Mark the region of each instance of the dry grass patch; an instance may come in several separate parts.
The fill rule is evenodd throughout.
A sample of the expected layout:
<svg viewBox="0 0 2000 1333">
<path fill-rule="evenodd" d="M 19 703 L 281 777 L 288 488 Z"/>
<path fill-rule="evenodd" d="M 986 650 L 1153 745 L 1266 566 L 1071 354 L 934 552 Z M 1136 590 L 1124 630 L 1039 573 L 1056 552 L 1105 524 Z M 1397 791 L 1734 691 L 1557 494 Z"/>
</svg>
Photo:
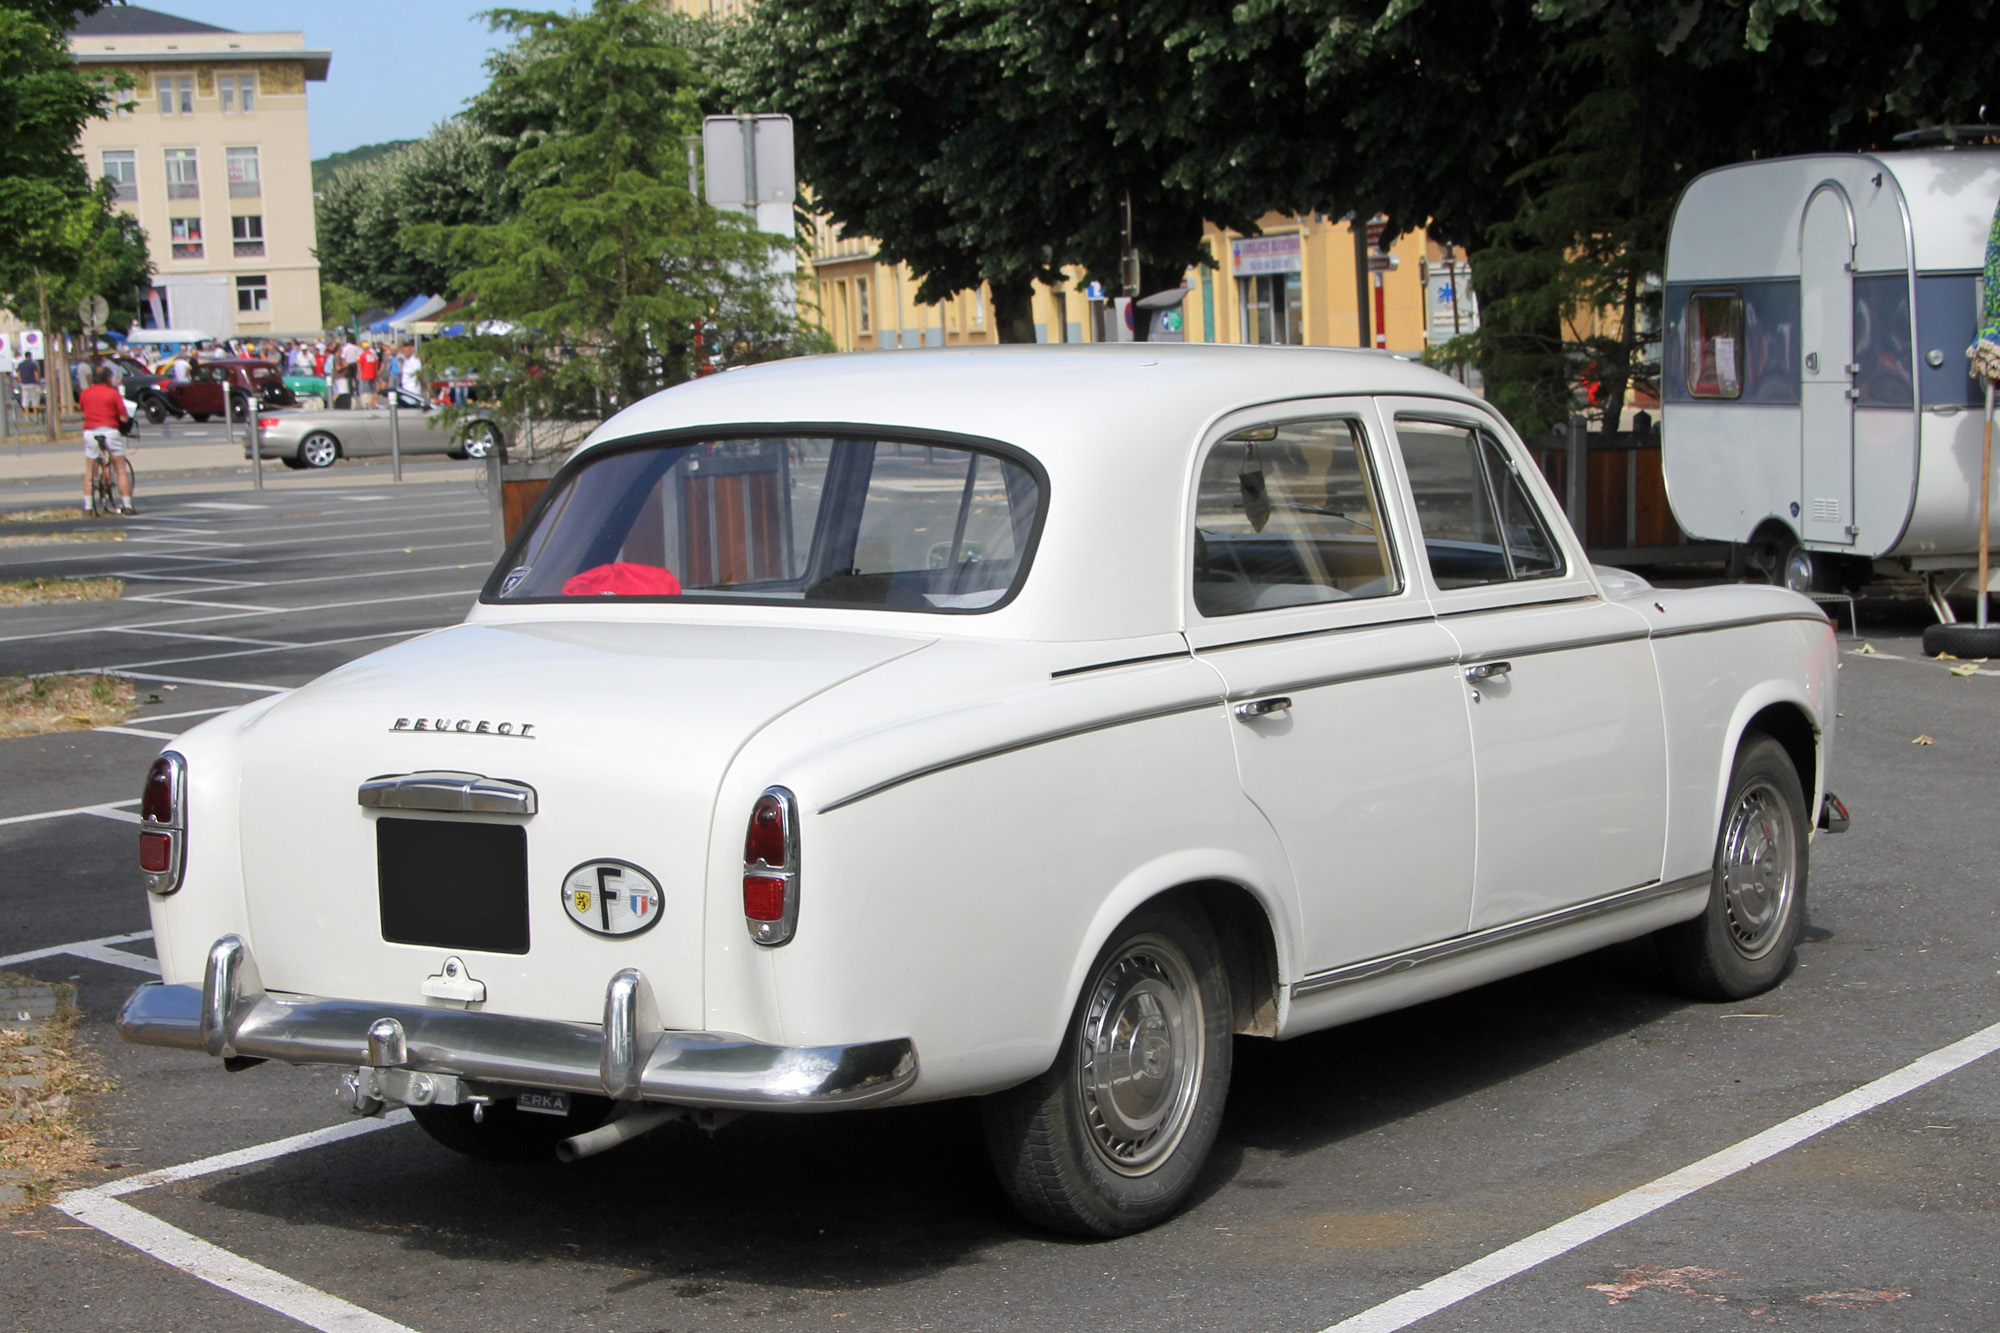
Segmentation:
<svg viewBox="0 0 2000 1333">
<path fill-rule="evenodd" d="M 36 605 L 116 599 L 122 594 L 123 580 L 113 577 L 87 577 L 83 578 L 42 578 L 0 583 L 0 607 Z"/>
<path fill-rule="evenodd" d="M 78 1102 L 109 1089 L 89 1058 L 78 1049 L 74 986 L 42 983 L 31 978 L 0 972 L 0 1088 L 0 1180 L 15 1188 L 0 1187 L 0 1214 L 42 1206 L 56 1195 L 65 1182 L 95 1165 L 95 1144 L 81 1124 Z M 34 1003 L 52 992 L 55 998 L 54 1015 L 44 1016 L 45 1004 Z M 31 1006 L 33 1021 L 19 1022 L 16 1009 Z"/>
<path fill-rule="evenodd" d="M 20 511 L 0 512 L 0 524 L 10 524 L 56 522 L 80 520 L 87 517 L 81 507 L 69 506 L 65 507 L 50 507 Z"/>
<path fill-rule="evenodd" d="M 0 677 L 0 736 L 13 737 L 68 731 L 123 723 L 136 705 L 134 687 L 128 679 L 105 675 L 17 676 Z"/>
<path fill-rule="evenodd" d="M 0 548 L 43 546 L 86 543 L 119 542 L 126 540 L 126 534 L 122 530 L 97 528 L 78 531 L 12 536 L 0 536 Z"/>
</svg>

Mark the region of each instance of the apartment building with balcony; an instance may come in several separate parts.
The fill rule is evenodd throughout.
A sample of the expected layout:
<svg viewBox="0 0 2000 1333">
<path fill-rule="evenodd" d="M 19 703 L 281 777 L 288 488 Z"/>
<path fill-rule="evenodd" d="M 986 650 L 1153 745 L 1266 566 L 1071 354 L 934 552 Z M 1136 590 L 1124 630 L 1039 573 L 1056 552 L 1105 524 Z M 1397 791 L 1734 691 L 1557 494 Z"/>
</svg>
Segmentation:
<svg viewBox="0 0 2000 1333">
<path fill-rule="evenodd" d="M 331 52 L 306 48 L 302 32 L 237 32 L 131 5 L 110 6 L 79 21 L 68 36 L 72 59 L 89 69 L 130 74 L 135 83 L 112 114 L 85 127 L 79 147 L 92 174 L 115 181 L 120 205 L 137 216 L 148 237 L 157 276 L 144 324 L 203 331 L 215 337 L 268 337 L 317 332 L 322 322 L 308 131 L 307 83 L 326 79 Z"/>
</svg>

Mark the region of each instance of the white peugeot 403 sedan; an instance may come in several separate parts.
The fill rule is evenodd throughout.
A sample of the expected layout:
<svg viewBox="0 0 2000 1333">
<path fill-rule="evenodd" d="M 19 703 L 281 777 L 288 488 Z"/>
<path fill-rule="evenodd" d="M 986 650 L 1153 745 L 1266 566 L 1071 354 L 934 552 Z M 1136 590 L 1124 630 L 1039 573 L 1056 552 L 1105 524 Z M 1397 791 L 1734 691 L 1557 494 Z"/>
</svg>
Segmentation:
<svg viewBox="0 0 2000 1333">
<path fill-rule="evenodd" d="M 662 392 L 608 421 L 553 480 L 464 623 L 377 653 L 181 736 L 148 775 L 140 843 L 164 981 L 139 988 L 119 1020 L 126 1040 L 206 1051 L 237 1069 L 264 1059 L 349 1066 L 341 1094 L 361 1114 L 404 1104 L 438 1141 L 474 1156 L 586 1155 L 680 1115 L 829 1110 L 979 1095 L 998 1174 L 1029 1218 L 1082 1234 L 1119 1235 L 1164 1219 L 1186 1198 L 1218 1131 L 1236 1034 L 1284 1038 L 1417 1002 L 1651 932 L 1674 980 L 1708 1000 L 1750 996 L 1784 978 L 1804 919 L 1810 837 L 1847 819 L 1822 782 L 1834 716 L 1834 632 L 1812 602 L 1776 587 L 1659 590 L 1626 573 L 1594 571 L 1507 423 L 1448 377 L 1365 351 L 1138 345 L 833 356 L 743 370 Z"/>
</svg>

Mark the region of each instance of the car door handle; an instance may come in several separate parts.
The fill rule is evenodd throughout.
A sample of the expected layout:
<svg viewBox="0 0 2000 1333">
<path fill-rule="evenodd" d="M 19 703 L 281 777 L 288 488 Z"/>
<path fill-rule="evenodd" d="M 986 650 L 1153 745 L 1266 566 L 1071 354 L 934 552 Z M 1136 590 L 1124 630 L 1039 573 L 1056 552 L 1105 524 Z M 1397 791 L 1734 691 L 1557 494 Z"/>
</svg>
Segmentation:
<svg viewBox="0 0 2000 1333">
<path fill-rule="evenodd" d="M 1292 707 L 1292 698 L 1285 696 L 1273 696 L 1266 698 L 1236 703 L 1233 707 L 1233 713 L 1238 719 L 1246 721 L 1270 716 L 1287 711 Z"/>
<path fill-rule="evenodd" d="M 1467 680 L 1476 682 L 1496 679 L 1508 675 L 1511 671 L 1511 663 L 1504 661 L 1493 661 L 1467 665 L 1464 669 L 1464 675 Z"/>
</svg>

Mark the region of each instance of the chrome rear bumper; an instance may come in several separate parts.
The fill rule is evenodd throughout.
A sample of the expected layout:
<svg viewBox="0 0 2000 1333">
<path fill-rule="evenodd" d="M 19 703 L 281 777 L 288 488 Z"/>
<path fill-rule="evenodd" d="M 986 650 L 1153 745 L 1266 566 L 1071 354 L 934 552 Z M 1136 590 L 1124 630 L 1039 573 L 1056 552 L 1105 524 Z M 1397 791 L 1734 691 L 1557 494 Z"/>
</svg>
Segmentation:
<svg viewBox="0 0 2000 1333">
<path fill-rule="evenodd" d="M 615 975 L 607 988 L 605 1020 L 602 1026 L 474 1011 L 265 992 L 246 942 L 231 934 L 211 946 L 203 987 L 149 983 L 136 989 L 119 1014 L 118 1032 L 126 1042 L 202 1051 L 212 1056 L 265 1058 L 288 1063 L 400 1068 L 500 1085 L 553 1089 L 694 1107 L 807 1111 L 859 1107 L 892 1098 L 916 1082 L 917 1056 L 908 1038 L 826 1047 L 782 1047 L 726 1033 L 663 1030 L 644 974 L 629 968 Z"/>
</svg>

